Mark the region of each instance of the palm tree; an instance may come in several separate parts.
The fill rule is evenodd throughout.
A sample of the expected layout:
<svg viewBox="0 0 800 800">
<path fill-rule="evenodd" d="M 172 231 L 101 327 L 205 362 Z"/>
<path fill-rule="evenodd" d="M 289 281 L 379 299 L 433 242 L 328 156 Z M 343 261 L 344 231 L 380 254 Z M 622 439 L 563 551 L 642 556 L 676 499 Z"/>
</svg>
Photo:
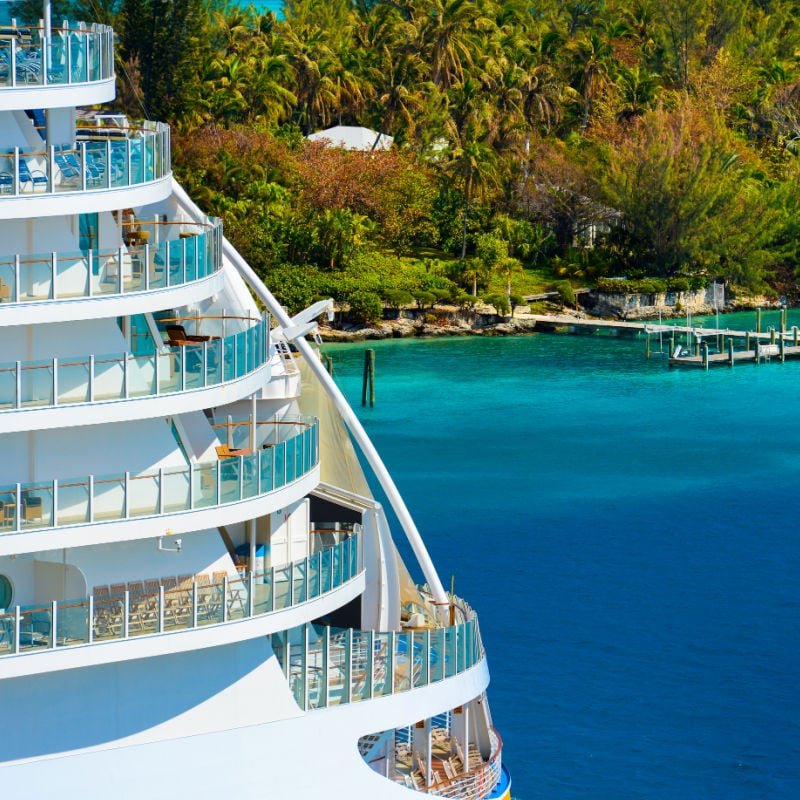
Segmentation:
<svg viewBox="0 0 800 800">
<path fill-rule="evenodd" d="M 567 43 L 566 50 L 571 68 L 571 84 L 581 95 L 583 108 L 581 129 L 586 130 L 593 105 L 612 79 L 612 54 L 608 43 L 599 37 L 598 33 L 593 31 Z"/>
</svg>

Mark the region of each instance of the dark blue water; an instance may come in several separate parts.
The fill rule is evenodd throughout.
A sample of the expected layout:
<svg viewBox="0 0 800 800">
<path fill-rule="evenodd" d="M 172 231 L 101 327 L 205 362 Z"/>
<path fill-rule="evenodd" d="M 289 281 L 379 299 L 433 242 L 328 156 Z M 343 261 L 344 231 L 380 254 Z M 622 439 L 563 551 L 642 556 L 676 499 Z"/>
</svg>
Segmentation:
<svg viewBox="0 0 800 800">
<path fill-rule="evenodd" d="M 540 798 L 752 800 L 800 797 L 800 538 L 797 531 L 800 481 L 800 363 L 745 365 L 706 372 L 668 370 L 660 360 L 645 361 L 643 340 L 539 335 L 527 338 L 377 343 L 377 408 L 360 413 L 410 506 L 445 583 L 456 574 L 456 590 L 478 609 L 492 673 L 490 700 L 518 800 Z M 359 401 L 364 345 L 331 347 L 338 381 L 354 405 Z"/>
</svg>

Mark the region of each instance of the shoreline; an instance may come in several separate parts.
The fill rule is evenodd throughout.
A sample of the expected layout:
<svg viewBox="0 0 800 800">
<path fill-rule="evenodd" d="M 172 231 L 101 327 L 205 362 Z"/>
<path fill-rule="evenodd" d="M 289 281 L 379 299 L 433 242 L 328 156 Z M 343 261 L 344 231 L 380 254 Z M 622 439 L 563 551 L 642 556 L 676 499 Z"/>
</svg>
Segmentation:
<svg viewBox="0 0 800 800">
<path fill-rule="evenodd" d="M 325 343 L 340 343 L 383 340 L 398 338 L 423 338 L 427 339 L 474 336 L 524 336 L 543 332 L 552 332 L 552 326 L 562 326 L 570 324 L 565 317 L 581 320 L 590 320 L 644 323 L 658 321 L 658 314 L 639 315 L 635 318 L 621 319 L 616 317 L 592 315 L 584 311 L 555 307 L 546 313 L 535 314 L 518 310 L 513 317 L 499 317 L 494 313 L 470 312 L 442 309 L 426 313 L 418 312 L 413 316 L 387 320 L 371 324 L 359 324 L 345 323 L 341 328 L 320 322 L 319 335 Z M 722 313 L 752 310 L 767 304 L 742 303 L 729 306 Z M 662 320 L 681 318 L 684 314 L 662 313 Z M 692 313 L 693 317 L 714 315 L 713 309 L 708 308 L 704 313 Z M 541 317 L 553 317 L 551 322 L 544 321 Z M 769 306 L 766 310 L 778 310 Z"/>
</svg>

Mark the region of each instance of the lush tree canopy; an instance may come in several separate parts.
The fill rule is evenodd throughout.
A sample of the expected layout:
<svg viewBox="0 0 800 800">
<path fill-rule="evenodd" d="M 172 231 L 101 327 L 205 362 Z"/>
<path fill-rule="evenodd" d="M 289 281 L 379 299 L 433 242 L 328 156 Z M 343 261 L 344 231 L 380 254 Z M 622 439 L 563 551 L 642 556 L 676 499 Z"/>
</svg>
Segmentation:
<svg viewBox="0 0 800 800">
<path fill-rule="evenodd" d="M 120 98 L 131 113 L 166 117 L 178 132 L 174 151 L 178 173 L 209 211 L 224 216 L 228 232 L 260 271 L 269 273 L 288 303 L 298 305 L 325 291 L 345 300 L 357 290 L 362 308 L 375 308 L 363 292 L 378 293 L 389 305 L 410 294 L 448 291 L 454 282 L 470 292 L 501 290 L 509 297 L 527 270 L 550 270 L 553 283 L 566 277 L 576 283 L 612 277 L 726 280 L 734 286 L 758 289 L 795 270 L 800 140 L 800 32 L 796 3 L 789 0 L 336 0 L 288 0 L 283 21 L 254 10 L 187 0 L 101 0 L 102 10 L 120 33 Z M 393 135 L 396 145 L 391 152 L 345 153 L 304 142 L 303 134 L 337 123 L 364 125 Z"/>
</svg>

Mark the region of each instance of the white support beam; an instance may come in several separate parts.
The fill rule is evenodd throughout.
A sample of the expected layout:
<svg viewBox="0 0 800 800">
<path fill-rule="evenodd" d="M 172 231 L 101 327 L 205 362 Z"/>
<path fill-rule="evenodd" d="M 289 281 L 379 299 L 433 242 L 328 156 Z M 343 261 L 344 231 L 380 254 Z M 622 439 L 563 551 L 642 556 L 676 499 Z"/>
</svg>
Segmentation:
<svg viewBox="0 0 800 800">
<path fill-rule="evenodd" d="M 386 495 L 404 531 L 431 591 L 435 603 L 442 606 L 449 605 L 449 599 L 420 534 L 403 499 L 377 451 L 350 405 L 305 338 L 297 338 L 295 344 L 311 370 L 328 393 L 367 460 Z M 292 326 L 291 318 L 262 281 L 227 239 L 223 239 L 223 253 L 253 290 L 280 325 L 286 329 Z M 173 192 L 179 204 L 191 215 L 197 217 L 201 212 L 177 181 L 173 180 Z"/>
</svg>

